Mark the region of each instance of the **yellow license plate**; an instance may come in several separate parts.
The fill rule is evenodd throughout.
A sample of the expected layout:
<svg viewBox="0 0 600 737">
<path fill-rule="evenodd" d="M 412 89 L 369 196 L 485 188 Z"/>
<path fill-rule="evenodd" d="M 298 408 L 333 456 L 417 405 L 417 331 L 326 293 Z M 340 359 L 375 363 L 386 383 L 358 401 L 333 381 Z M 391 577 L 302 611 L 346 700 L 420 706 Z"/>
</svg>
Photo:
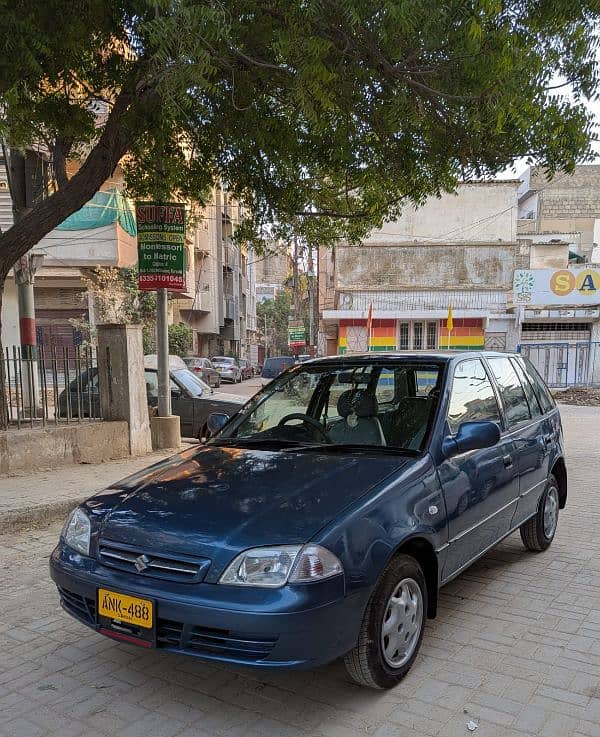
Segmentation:
<svg viewBox="0 0 600 737">
<path fill-rule="evenodd" d="M 149 629 L 153 627 L 153 602 L 149 600 L 122 594 L 108 590 L 103 589 L 99 589 L 98 594 L 98 610 L 100 615 L 123 622 Z"/>
</svg>

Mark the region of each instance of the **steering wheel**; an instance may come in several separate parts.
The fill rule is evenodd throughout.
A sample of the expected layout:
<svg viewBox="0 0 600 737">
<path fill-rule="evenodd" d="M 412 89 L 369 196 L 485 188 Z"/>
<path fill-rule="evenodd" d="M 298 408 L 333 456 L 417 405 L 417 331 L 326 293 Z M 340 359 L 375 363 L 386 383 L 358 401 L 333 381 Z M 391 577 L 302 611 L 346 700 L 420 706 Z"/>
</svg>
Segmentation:
<svg viewBox="0 0 600 737">
<path fill-rule="evenodd" d="M 305 423 L 316 429 L 327 443 L 332 443 L 331 439 L 318 421 L 308 415 L 301 413 L 292 413 L 285 416 L 278 422 L 278 426 L 282 426 L 291 420 L 301 420 Z"/>
</svg>

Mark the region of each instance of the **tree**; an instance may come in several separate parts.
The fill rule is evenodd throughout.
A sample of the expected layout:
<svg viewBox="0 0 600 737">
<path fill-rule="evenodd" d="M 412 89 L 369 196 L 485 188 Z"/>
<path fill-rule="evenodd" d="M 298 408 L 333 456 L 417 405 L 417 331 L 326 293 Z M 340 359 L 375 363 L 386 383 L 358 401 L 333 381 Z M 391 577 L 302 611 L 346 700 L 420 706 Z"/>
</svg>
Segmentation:
<svg viewBox="0 0 600 737">
<path fill-rule="evenodd" d="M 188 355 L 192 347 L 193 339 L 192 329 L 187 325 L 181 323 L 169 325 L 168 331 L 169 347 L 169 353 L 172 355 L 176 355 L 182 357 Z"/>
<path fill-rule="evenodd" d="M 39 203 L 16 202 L 18 222 L 0 237 L 0 286 L 14 262 L 93 195 L 125 155 L 128 186 L 135 195 L 200 197 L 216 179 L 226 183 L 250 213 L 239 235 L 250 240 L 267 226 L 284 233 L 291 227 L 313 243 L 327 243 L 343 237 L 354 241 L 408 204 L 453 188 L 460 177 L 494 174 L 522 155 L 543 163 L 550 174 L 589 155 L 590 117 L 581 101 L 596 91 L 597 0 L 447 0 L 443 5 L 434 0 L 211 0 L 82 0 L 71 4 L 61 0 L 2 0 L 0 78 L 1 134 L 12 148 L 45 146 L 51 159 L 54 193 Z M 66 163 L 68 158 L 81 160 L 80 169 L 69 178 Z M 553 82 L 557 75 L 569 83 L 574 99 Z"/>
<path fill-rule="evenodd" d="M 288 344 L 288 323 L 292 301 L 289 291 L 285 290 L 276 295 L 275 299 L 264 300 L 257 304 L 257 325 L 259 330 L 263 332 L 265 339 L 265 348 L 269 355 L 288 355 L 290 351 Z"/>
</svg>

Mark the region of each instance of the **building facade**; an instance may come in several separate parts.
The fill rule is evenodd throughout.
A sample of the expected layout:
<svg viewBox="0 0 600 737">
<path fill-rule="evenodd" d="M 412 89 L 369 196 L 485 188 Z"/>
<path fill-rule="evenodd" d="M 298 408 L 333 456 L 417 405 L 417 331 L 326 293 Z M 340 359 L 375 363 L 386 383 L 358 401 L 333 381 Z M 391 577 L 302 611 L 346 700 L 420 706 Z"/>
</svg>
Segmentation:
<svg viewBox="0 0 600 737">
<path fill-rule="evenodd" d="M 401 217 L 372 232 L 361 246 L 338 245 L 332 253 L 321 248 L 319 258 L 320 352 L 328 354 L 372 350 L 512 349 L 516 348 L 519 332 L 515 314 L 509 305 L 514 269 L 529 267 L 528 248 L 517 241 L 517 191 L 519 181 L 462 183 L 456 193 L 429 200 L 420 209 L 406 208 Z M 371 336 L 367 335 L 367 317 L 372 305 L 373 313 Z M 447 332 L 447 319 L 450 306 L 453 311 L 453 331 Z"/>
<path fill-rule="evenodd" d="M 255 257 L 256 279 L 256 298 L 258 302 L 273 299 L 284 290 L 285 284 L 289 277 L 291 270 L 290 255 L 285 244 L 281 243 L 266 244 L 268 249 L 267 254 Z"/>
<path fill-rule="evenodd" d="M 193 353 L 203 356 L 210 356 L 223 354 L 255 359 L 257 350 L 256 329 L 256 287 L 255 260 L 244 246 L 235 242 L 234 234 L 244 215 L 243 206 L 226 191 L 219 187 L 215 187 L 207 204 L 193 214 L 197 225 L 192 235 L 193 265 L 192 287 L 190 297 L 175 299 L 173 320 L 189 324 L 194 333 Z"/>
</svg>

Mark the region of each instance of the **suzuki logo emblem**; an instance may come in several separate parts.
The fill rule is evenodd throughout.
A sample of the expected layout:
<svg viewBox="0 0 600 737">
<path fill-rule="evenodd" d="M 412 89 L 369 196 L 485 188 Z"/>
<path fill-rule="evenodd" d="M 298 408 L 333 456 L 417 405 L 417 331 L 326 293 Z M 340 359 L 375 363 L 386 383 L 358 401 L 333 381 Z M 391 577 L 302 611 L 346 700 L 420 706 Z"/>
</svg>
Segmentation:
<svg viewBox="0 0 600 737">
<path fill-rule="evenodd" d="M 150 560 L 147 555 L 143 554 L 135 558 L 134 564 L 138 572 L 144 572 L 149 566 Z"/>
</svg>

